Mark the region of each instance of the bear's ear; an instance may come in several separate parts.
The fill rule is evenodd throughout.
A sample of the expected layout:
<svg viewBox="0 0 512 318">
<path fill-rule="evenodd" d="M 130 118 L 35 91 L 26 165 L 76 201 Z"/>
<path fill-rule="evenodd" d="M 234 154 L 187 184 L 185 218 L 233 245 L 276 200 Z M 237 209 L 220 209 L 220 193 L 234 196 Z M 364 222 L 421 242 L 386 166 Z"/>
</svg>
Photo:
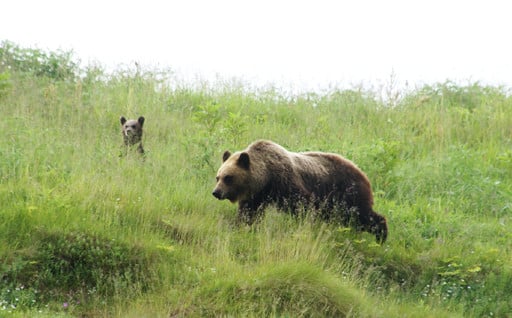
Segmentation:
<svg viewBox="0 0 512 318">
<path fill-rule="evenodd" d="M 123 124 L 126 123 L 127 120 L 126 119 L 123 115 L 122 117 L 121 115 L 120 120 L 121 125 L 125 125 Z"/>
<path fill-rule="evenodd" d="M 145 119 L 143 116 L 140 116 L 138 119 L 138 121 L 141 127 L 143 126 Z"/>
<path fill-rule="evenodd" d="M 225 162 L 231 155 L 230 151 L 226 150 L 223 155 L 222 160 L 223 158 L 223 162 Z"/>
<path fill-rule="evenodd" d="M 249 169 L 250 161 L 249 156 L 247 152 L 242 152 L 239 157 L 237 162 L 238 166 L 239 166 L 245 169 Z"/>
</svg>

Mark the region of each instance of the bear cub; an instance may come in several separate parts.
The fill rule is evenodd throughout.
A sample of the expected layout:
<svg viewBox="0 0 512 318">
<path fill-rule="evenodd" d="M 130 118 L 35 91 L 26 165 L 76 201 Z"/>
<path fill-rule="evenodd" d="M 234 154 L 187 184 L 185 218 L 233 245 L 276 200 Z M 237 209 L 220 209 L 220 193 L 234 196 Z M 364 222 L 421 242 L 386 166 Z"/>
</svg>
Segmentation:
<svg viewBox="0 0 512 318">
<path fill-rule="evenodd" d="M 365 231 L 375 235 L 377 242 L 382 244 L 386 241 L 388 233 L 386 218 L 373 210 L 373 197 L 370 183 L 366 175 L 351 161 L 337 154 L 320 152 L 307 152 L 297 153 L 288 151 L 280 145 L 268 140 L 258 140 L 249 145 L 245 150 L 233 153 L 226 151 L 223 155 L 223 162 L 216 175 L 217 182 L 212 194 L 219 200 L 229 199 L 232 203 L 238 202 L 238 219 L 250 225 L 261 215 L 268 204 L 275 204 L 277 208 L 297 214 L 300 207 L 311 207 L 321 219 L 352 226 L 359 231 Z"/>
<path fill-rule="evenodd" d="M 143 129 L 145 118 L 141 116 L 136 120 L 132 119 L 128 120 L 123 116 L 120 117 L 120 122 L 122 126 L 122 132 L 125 148 L 125 154 L 127 153 L 128 149 L 133 147 L 133 146 L 137 145 L 137 152 L 144 155 L 144 151 L 142 143 Z"/>
</svg>

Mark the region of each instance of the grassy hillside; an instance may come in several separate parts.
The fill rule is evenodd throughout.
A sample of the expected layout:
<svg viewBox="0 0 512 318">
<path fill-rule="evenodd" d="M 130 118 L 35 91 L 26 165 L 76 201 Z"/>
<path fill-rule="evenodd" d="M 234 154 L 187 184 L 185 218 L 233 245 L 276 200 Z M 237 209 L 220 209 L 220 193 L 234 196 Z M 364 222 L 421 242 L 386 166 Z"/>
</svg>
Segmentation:
<svg viewBox="0 0 512 318">
<path fill-rule="evenodd" d="M 216 316 L 351 317 L 509 317 L 512 313 L 512 173 L 512 99 L 504 89 L 473 84 L 461 87 L 449 82 L 425 87 L 407 94 L 392 107 L 365 90 L 337 90 L 287 97 L 274 88 L 255 90 L 235 82 L 185 84 L 176 81 L 171 72 L 128 68 L 108 74 L 96 65 L 79 68 L 69 53 L 23 49 L 5 41 L 0 48 L 0 203 L 0 317 L 197 317 Z M 375 245 L 372 235 L 306 218 L 298 219 L 270 208 L 261 222 L 253 227 L 235 225 L 237 206 L 215 199 L 211 194 L 223 150 L 240 150 L 257 138 L 271 139 L 294 151 L 320 150 L 339 153 L 353 160 L 367 173 L 374 187 L 375 209 L 388 218 L 389 236 L 384 246 Z M 119 117 L 146 116 L 144 144 L 147 154 L 143 162 L 134 152 L 120 159 L 122 141 Z"/>
</svg>

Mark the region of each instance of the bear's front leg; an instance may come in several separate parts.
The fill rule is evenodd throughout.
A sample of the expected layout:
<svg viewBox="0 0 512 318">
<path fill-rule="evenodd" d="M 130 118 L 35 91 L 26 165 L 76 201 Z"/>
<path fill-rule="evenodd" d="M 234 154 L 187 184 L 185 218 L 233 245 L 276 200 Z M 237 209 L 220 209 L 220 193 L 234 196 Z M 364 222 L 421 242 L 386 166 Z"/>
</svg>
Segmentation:
<svg viewBox="0 0 512 318">
<path fill-rule="evenodd" d="M 241 201 L 240 203 L 239 201 L 239 206 L 237 220 L 237 221 L 240 225 L 241 223 L 251 225 L 262 215 L 263 208 L 262 208 L 261 204 L 256 204 L 255 202 L 247 201 Z"/>
</svg>

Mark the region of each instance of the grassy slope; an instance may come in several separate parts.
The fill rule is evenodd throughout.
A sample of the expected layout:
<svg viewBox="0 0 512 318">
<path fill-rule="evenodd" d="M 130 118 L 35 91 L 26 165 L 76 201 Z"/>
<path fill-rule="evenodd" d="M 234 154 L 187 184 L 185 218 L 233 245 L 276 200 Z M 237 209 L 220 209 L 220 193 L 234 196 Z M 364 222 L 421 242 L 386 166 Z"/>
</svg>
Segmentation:
<svg viewBox="0 0 512 318">
<path fill-rule="evenodd" d="M 509 296 L 512 292 L 512 235 L 508 227 L 512 220 L 512 100 L 497 89 L 477 86 L 457 87 L 447 83 L 409 94 L 396 108 L 386 107 L 363 91 L 346 91 L 283 98 L 275 89 L 257 93 L 231 83 L 191 88 L 162 89 L 151 72 L 139 74 L 120 73 L 107 82 L 86 80 L 76 83 L 53 82 L 39 78 L 12 76 L 9 90 L 0 100 L 1 128 L 0 249 L 0 311 L 25 316 L 69 315 L 137 317 L 202 316 L 358 316 L 379 317 L 506 316 L 512 312 Z M 341 153 L 356 162 L 367 173 L 374 186 L 376 210 L 387 216 L 391 235 L 383 247 L 374 244 L 371 235 L 354 233 L 349 229 L 295 219 L 269 208 L 263 221 L 252 228 L 234 226 L 236 206 L 215 200 L 210 194 L 223 150 L 239 150 L 257 138 L 269 138 L 294 151 L 319 150 Z M 146 116 L 145 147 L 148 153 L 144 163 L 133 155 L 120 159 L 120 116 Z"/>
</svg>

